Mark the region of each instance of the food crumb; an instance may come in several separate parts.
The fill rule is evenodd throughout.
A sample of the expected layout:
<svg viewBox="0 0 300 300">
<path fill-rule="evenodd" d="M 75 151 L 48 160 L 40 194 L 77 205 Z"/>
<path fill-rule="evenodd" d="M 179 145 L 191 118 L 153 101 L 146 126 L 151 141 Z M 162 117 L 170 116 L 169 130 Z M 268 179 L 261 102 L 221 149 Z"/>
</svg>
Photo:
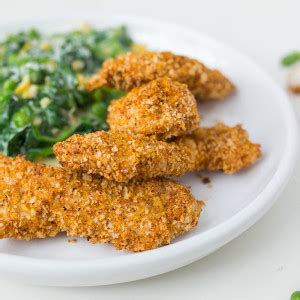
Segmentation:
<svg viewBox="0 0 300 300">
<path fill-rule="evenodd" d="M 77 239 L 73 238 L 74 239 L 70 239 L 69 238 L 68 243 L 73 244 L 77 243 Z"/>
<path fill-rule="evenodd" d="M 202 180 L 203 185 L 204 184 L 208 184 L 212 182 L 211 181 L 209 177 L 203 177 Z"/>
<path fill-rule="evenodd" d="M 205 176 L 201 174 L 196 174 L 196 176 L 200 178 L 203 184 L 207 184 L 210 189 L 212 187 L 211 180 L 208 176 Z"/>
</svg>

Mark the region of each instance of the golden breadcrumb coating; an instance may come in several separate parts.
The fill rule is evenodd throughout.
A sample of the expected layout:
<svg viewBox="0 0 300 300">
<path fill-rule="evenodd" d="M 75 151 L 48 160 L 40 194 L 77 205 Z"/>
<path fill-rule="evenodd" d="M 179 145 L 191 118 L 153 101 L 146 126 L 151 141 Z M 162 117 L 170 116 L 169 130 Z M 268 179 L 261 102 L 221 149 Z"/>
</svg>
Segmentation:
<svg viewBox="0 0 300 300">
<path fill-rule="evenodd" d="M 189 135 L 179 137 L 171 142 L 159 141 L 152 136 L 134 135 L 124 132 L 99 132 L 82 135 L 74 135 L 65 141 L 54 145 L 54 153 L 63 166 L 72 170 L 81 170 L 89 173 L 102 175 L 106 178 L 122 182 L 126 182 L 132 179 L 142 179 L 160 176 L 179 176 L 189 171 L 196 170 L 222 170 L 227 173 L 233 173 L 254 163 L 261 156 L 260 145 L 251 142 L 246 131 L 240 125 L 229 127 L 223 124 L 218 124 L 210 128 L 199 128 Z"/>
<path fill-rule="evenodd" d="M 113 101 L 109 107 L 107 120 L 111 130 L 118 130 L 147 135 L 155 135 L 160 139 L 166 139 L 174 136 L 178 136 L 190 132 L 199 126 L 200 119 L 195 98 L 185 85 L 165 77 L 154 80 L 140 87 L 133 89 L 123 98 Z"/>
<path fill-rule="evenodd" d="M 51 211 L 51 202 L 56 200 L 56 198 L 63 194 L 64 186 L 60 185 L 60 173 L 49 167 L 45 167 L 39 164 L 35 164 L 25 161 L 22 157 L 14 158 L 8 158 L 0 153 L 0 238 L 14 238 L 24 240 L 28 240 L 34 238 L 42 238 L 54 236 L 61 231 L 60 230 Z M 57 176 L 57 180 L 54 180 L 54 176 Z"/>
<path fill-rule="evenodd" d="M 206 67 L 205 65 L 196 60 L 184 56 L 176 55 L 170 52 L 158 52 L 146 51 L 136 52 L 132 51 L 121 55 L 116 58 L 105 61 L 98 74 L 94 75 L 87 84 L 86 88 L 90 91 L 103 86 L 114 87 L 122 90 L 127 91 L 153 80 L 162 77 L 168 77 L 174 80 L 186 84 L 197 100 L 206 100 L 213 99 L 222 100 L 229 94 L 235 90 L 235 88 L 231 81 L 223 75 L 220 71 Z"/>
<path fill-rule="evenodd" d="M 120 182 L 126 182 L 131 179 L 138 179 L 169 175 L 178 176 L 182 175 L 188 170 L 192 170 L 194 163 L 176 144 L 157 140 L 155 136 L 133 135 L 127 132 L 115 131 L 99 131 L 97 132 L 83 135 L 75 134 L 63 142 L 58 143 L 54 145 L 54 153 L 62 166 L 71 170 L 80 170 L 92 174 L 98 174 L 108 179 Z"/>
<path fill-rule="evenodd" d="M 241 125 L 237 125 L 233 127 L 226 126 L 225 124 L 220 123 L 210 128 L 199 128 L 189 135 L 183 136 L 176 140 L 176 144 L 180 146 L 195 163 L 194 170 L 208 170 L 212 171 L 221 170 L 227 173 L 234 173 L 253 164 L 261 155 L 260 145 L 252 143 L 249 139 L 247 131 L 243 129 Z"/>
<path fill-rule="evenodd" d="M 101 178 L 97 178 L 86 174 L 71 173 L 61 168 L 52 167 L 27 161 L 23 157 L 9 158 L 0 154 L 0 238 L 12 238 L 26 240 L 37 238 L 51 237 L 60 232 L 64 232 L 73 237 L 86 237 L 91 243 L 112 243 L 116 248 L 133 251 L 141 251 L 155 248 L 167 244 L 176 237 L 192 229 L 197 225 L 199 216 L 203 205 L 202 201 L 196 201 L 187 188 L 171 180 L 165 179 L 155 179 L 125 184 L 118 183 Z"/>
</svg>

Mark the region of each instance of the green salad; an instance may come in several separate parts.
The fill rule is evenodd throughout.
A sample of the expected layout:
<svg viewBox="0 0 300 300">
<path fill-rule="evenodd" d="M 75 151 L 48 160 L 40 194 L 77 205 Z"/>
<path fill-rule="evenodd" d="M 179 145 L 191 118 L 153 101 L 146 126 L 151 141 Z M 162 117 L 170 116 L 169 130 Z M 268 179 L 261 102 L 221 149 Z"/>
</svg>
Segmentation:
<svg viewBox="0 0 300 300">
<path fill-rule="evenodd" d="M 52 155 L 52 144 L 64 140 L 74 133 L 84 133 L 107 129 L 106 118 L 107 108 L 111 100 L 122 96 L 122 92 L 112 89 L 101 89 L 89 94 L 84 88 L 85 83 L 88 77 L 99 69 L 104 60 L 130 50 L 132 42 L 124 26 L 101 31 L 85 26 L 79 30 L 61 34 L 45 35 L 34 29 L 10 35 L 0 43 L 0 151 L 10 156 L 24 154 L 30 159 L 36 159 Z"/>
</svg>

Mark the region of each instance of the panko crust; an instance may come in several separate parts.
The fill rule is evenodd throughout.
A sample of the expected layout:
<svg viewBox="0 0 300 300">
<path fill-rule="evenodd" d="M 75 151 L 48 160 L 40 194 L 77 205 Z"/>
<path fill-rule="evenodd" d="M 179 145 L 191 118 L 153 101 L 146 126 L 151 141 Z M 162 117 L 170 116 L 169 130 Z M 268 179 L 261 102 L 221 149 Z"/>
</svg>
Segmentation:
<svg viewBox="0 0 300 300">
<path fill-rule="evenodd" d="M 1 175 L 0 180 L 0 238 L 13 238 L 23 240 L 38 238 L 51 237 L 60 232 L 64 232 L 73 237 L 86 237 L 91 243 L 111 243 L 118 249 L 134 251 L 142 251 L 152 249 L 167 244 L 176 237 L 192 229 L 197 225 L 199 216 L 203 205 L 202 201 L 196 201 L 187 188 L 171 180 L 165 179 L 155 179 L 125 184 L 118 183 L 86 174 L 70 173 L 61 168 L 52 167 L 27 161 L 23 157 L 9 158 L 0 154 Z"/>
<path fill-rule="evenodd" d="M 199 128 L 189 135 L 178 138 L 175 142 L 181 149 L 185 149 L 185 151 L 188 155 L 195 163 L 194 170 L 207 170 L 214 171 L 221 170 L 227 173 L 234 173 L 251 165 L 261 156 L 261 152 L 260 145 L 251 142 L 247 131 L 243 129 L 241 125 L 230 127 L 222 123 L 219 123 L 210 128 Z"/>
<path fill-rule="evenodd" d="M 172 181 L 165 179 L 154 179 L 145 181 L 140 183 L 134 182 L 127 184 L 119 184 L 113 181 L 103 179 L 101 180 L 80 184 L 80 188 L 73 189 L 71 193 L 73 201 L 65 198 L 64 206 L 65 210 L 62 214 L 58 221 L 62 229 L 72 236 L 76 236 L 87 237 L 91 243 L 111 243 L 118 249 L 134 251 L 141 251 L 153 249 L 163 245 L 169 244 L 171 240 L 182 234 L 191 230 L 197 225 L 200 213 L 203 203 L 196 201 L 187 189 L 181 185 Z"/>
<path fill-rule="evenodd" d="M 71 170 L 82 171 L 103 176 L 108 179 L 124 182 L 134 179 L 142 179 L 160 176 L 180 176 L 189 171 L 198 170 L 207 170 L 214 171 L 221 170 L 227 173 L 234 173 L 253 164 L 261 155 L 260 145 L 251 142 L 247 132 L 239 125 L 231 127 L 221 123 L 209 128 L 198 128 L 190 134 L 173 139 L 171 142 L 159 141 L 153 136 L 149 137 L 122 132 L 99 132 L 82 135 L 74 135 L 65 141 L 54 145 L 54 153 L 63 166 Z"/>
<path fill-rule="evenodd" d="M 188 155 L 175 144 L 157 140 L 155 136 L 133 135 L 127 132 L 117 131 L 98 131 L 98 132 L 81 135 L 76 134 L 72 136 L 65 141 L 54 145 L 54 152 L 56 157 L 63 167 L 75 171 L 83 171 L 92 174 L 97 174 L 103 176 L 108 179 L 120 182 L 126 182 L 133 179 L 151 178 L 161 176 L 181 176 L 188 170 L 192 170 L 194 162 L 190 160 Z"/>
<path fill-rule="evenodd" d="M 137 134 L 154 135 L 161 139 L 167 139 L 174 136 L 179 136 L 190 132 L 199 126 L 200 118 L 197 108 L 196 100 L 185 84 L 182 84 L 165 77 L 154 80 L 140 87 L 135 88 L 129 92 L 126 96 L 111 103 L 109 107 L 107 121 L 111 130 L 119 130 L 126 131 Z"/>
<path fill-rule="evenodd" d="M 186 57 L 187 56 L 176 55 L 170 52 L 160 52 L 146 51 L 136 52 L 132 51 L 121 55 L 116 58 L 105 61 L 100 71 L 91 78 L 85 87 L 90 91 L 103 86 L 112 87 L 127 91 L 156 79 L 163 77 L 168 77 L 173 80 L 186 84 L 197 100 L 208 100 L 212 99 L 221 100 L 225 98 L 235 90 L 234 84 L 218 70 L 208 68 L 197 60 Z"/>
<path fill-rule="evenodd" d="M 22 157 L 14 158 L 8 158 L 0 153 L 0 238 L 8 237 L 23 240 L 28 240 L 34 238 L 42 238 L 54 236 L 60 232 L 59 227 L 51 210 L 52 202 L 56 201 L 56 198 L 63 194 L 64 187 L 61 183 L 62 174 L 59 170 L 55 171 L 51 168 L 40 165 L 27 162 Z M 54 175 L 57 179 L 55 182 L 53 181 Z"/>
</svg>

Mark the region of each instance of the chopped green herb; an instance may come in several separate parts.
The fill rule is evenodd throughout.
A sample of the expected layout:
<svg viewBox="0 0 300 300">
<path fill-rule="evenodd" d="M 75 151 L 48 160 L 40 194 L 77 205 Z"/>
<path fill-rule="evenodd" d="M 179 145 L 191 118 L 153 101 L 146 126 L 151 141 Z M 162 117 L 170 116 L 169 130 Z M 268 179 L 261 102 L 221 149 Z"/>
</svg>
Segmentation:
<svg viewBox="0 0 300 300">
<path fill-rule="evenodd" d="M 30 159 L 44 158 L 53 154 L 52 145 L 67 138 L 74 133 L 83 133 L 108 129 L 106 122 L 107 107 L 112 99 L 116 99 L 124 95 L 121 91 L 105 88 L 89 93 L 84 89 L 86 78 L 97 71 L 101 66 L 104 60 L 130 50 L 133 42 L 122 25 L 121 27 L 100 31 L 87 27 L 83 30 L 79 30 L 47 36 L 34 29 L 9 35 L 4 41 L 0 42 L 0 151 L 10 156 L 24 154 Z"/>
<path fill-rule="evenodd" d="M 283 66 L 289 66 L 299 61 L 300 61 L 300 52 L 294 51 L 296 52 L 293 52 L 289 54 L 284 57 L 283 56 L 282 62 L 281 60 Z"/>
<path fill-rule="evenodd" d="M 295 291 L 291 296 L 291 300 L 300 300 L 300 291 Z"/>
</svg>

